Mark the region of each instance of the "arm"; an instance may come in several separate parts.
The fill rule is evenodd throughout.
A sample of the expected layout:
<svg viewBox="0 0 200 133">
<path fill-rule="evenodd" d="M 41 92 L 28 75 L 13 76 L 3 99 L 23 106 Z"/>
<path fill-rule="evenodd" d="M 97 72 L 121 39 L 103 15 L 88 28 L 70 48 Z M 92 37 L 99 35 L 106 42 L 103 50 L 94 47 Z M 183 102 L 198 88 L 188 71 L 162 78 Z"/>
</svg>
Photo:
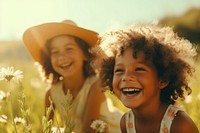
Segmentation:
<svg viewBox="0 0 200 133">
<path fill-rule="evenodd" d="M 185 112 L 181 111 L 180 111 L 176 114 L 178 115 L 174 118 L 171 128 L 171 133 L 199 133 L 198 129 L 195 124 L 192 120 Z"/>
<path fill-rule="evenodd" d="M 49 100 L 50 97 L 52 100 L 50 93 L 50 89 L 46 92 L 45 99 L 45 117 L 46 115 L 47 109 L 50 105 L 51 104 Z M 54 115 L 53 111 L 52 110 L 49 117 L 49 121 L 51 119 L 53 119 Z M 53 107 L 54 109 L 54 104 Z"/>
<path fill-rule="evenodd" d="M 123 115 L 120 122 L 121 133 L 127 133 L 126 128 L 125 115 Z"/>
<path fill-rule="evenodd" d="M 99 119 L 100 112 L 100 108 L 101 104 L 105 99 L 105 95 L 104 94 L 101 90 L 100 86 L 99 81 L 95 82 L 91 87 L 90 92 L 89 92 L 87 101 L 85 110 L 85 114 L 83 120 L 83 131 L 86 132 L 84 131 L 89 131 L 90 133 L 94 132 L 90 127 L 91 124 L 93 120 L 95 120 Z"/>
</svg>

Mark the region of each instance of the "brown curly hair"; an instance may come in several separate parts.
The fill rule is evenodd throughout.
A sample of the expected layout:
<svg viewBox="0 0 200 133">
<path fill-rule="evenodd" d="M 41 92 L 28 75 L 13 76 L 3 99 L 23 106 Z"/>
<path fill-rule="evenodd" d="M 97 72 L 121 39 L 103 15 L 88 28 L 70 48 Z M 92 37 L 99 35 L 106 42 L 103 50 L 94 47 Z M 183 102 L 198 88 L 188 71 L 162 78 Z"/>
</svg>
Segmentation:
<svg viewBox="0 0 200 133">
<path fill-rule="evenodd" d="M 43 65 L 41 70 L 40 71 L 43 76 L 44 76 L 46 81 L 51 80 L 51 82 L 55 83 L 59 81 L 61 76 L 61 75 L 56 72 L 53 68 L 51 64 L 50 55 L 49 57 L 50 53 L 50 50 L 49 45 L 53 39 L 53 38 L 49 40 L 48 40 L 46 44 L 45 45 L 46 48 L 48 52 L 48 55 L 43 52 L 41 52 L 41 59 L 44 63 L 44 65 Z M 95 75 L 95 72 L 93 68 L 90 63 L 90 62 L 94 57 L 94 55 L 90 52 L 90 48 L 91 48 L 85 41 L 77 37 L 68 35 L 59 35 L 62 36 L 69 36 L 74 38 L 75 40 L 75 41 L 82 50 L 84 54 L 85 54 L 88 59 L 89 60 L 85 61 L 83 66 L 84 76 L 87 77 L 94 75 Z M 53 77 L 52 79 L 51 75 L 52 73 Z"/>
<path fill-rule="evenodd" d="M 196 56 L 196 50 L 189 41 L 179 37 L 174 33 L 172 28 L 168 27 L 162 27 L 155 24 L 140 24 L 136 25 L 132 25 L 115 31 L 111 31 L 106 33 L 99 38 L 99 44 L 91 51 L 96 54 L 97 58 L 92 62 L 95 64 L 100 64 L 99 73 L 101 80 L 103 88 L 108 88 L 113 92 L 112 82 L 113 78 L 115 61 L 115 57 L 122 54 L 128 48 L 132 48 L 133 52 L 133 57 L 137 58 L 137 53 L 143 51 L 146 60 L 151 60 L 156 67 L 159 78 L 165 81 L 169 81 L 169 84 L 165 88 L 161 90 L 160 98 L 161 102 L 166 103 L 175 104 L 175 101 L 179 98 L 184 99 L 185 92 L 189 95 L 192 91 L 188 84 L 188 77 L 191 76 L 194 71 L 194 69 L 191 62 L 194 56 Z"/>
</svg>

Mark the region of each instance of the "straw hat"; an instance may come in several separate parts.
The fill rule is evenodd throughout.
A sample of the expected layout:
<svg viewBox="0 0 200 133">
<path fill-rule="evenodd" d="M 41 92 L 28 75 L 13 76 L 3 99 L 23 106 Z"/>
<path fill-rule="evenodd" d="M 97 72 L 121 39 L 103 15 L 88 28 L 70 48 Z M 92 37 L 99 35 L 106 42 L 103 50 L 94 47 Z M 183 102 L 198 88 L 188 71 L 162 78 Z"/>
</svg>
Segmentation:
<svg viewBox="0 0 200 133">
<path fill-rule="evenodd" d="M 48 56 L 49 56 L 47 51 L 46 50 L 45 45 L 48 40 L 59 35 L 69 35 L 77 37 L 83 40 L 91 46 L 91 47 L 95 45 L 97 41 L 98 37 L 98 33 L 95 32 L 90 30 L 79 27 L 72 21 L 70 20 L 66 20 L 61 22 L 56 22 L 46 23 L 35 26 L 32 27 L 26 30 L 23 35 L 23 39 L 24 43 L 34 60 L 35 60 L 41 64 L 43 65 L 43 61 L 41 59 L 41 53 L 43 52 Z"/>
</svg>

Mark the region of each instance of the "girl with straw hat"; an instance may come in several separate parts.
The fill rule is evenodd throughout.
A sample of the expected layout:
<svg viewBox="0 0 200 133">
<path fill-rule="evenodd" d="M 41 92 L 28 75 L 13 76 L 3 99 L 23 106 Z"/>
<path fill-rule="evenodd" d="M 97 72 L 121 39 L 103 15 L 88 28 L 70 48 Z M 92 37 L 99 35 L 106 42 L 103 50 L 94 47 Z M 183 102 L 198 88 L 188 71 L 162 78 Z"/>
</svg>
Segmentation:
<svg viewBox="0 0 200 133">
<path fill-rule="evenodd" d="M 75 123 L 75 127 L 73 131 L 78 133 L 87 132 L 93 132 L 90 126 L 93 120 L 100 119 L 104 121 L 109 124 L 108 132 L 114 133 L 120 132 L 119 124 L 120 118 L 122 114 L 119 110 L 115 108 L 106 96 L 101 90 L 99 86 L 99 81 L 95 74 L 95 70 L 91 67 L 90 62 L 94 55 L 90 53 L 90 48 L 94 46 L 98 39 L 98 34 L 93 31 L 79 27 L 71 20 L 60 22 L 46 23 L 32 27 L 26 30 L 23 36 L 24 43 L 30 53 L 35 60 L 41 64 L 45 76 L 48 80 L 52 78 L 52 83 L 46 94 L 45 99 L 45 108 L 50 106 L 49 96 L 53 103 L 53 105 L 59 112 L 62 118 L 65 118 L 67 114 L 72 118 Z M 66 113 L 63 104 L 66 94 L 68 90 L 69 90 L 73 97 L 72 102 L 72 106 L 70 112 Z M 53 119 L 55 113 L 51 112 L 50 119 Z M 113 114 L 111 114 L 111 109 Z"/>
</svg>

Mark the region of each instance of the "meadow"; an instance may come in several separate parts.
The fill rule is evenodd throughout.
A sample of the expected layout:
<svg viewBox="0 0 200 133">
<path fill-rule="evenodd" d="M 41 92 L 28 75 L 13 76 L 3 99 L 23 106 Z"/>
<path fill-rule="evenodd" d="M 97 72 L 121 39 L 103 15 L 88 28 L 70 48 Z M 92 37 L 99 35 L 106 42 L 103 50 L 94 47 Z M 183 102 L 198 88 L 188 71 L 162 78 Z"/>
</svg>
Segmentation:
<svg viewBox="0 0 200 133">
<path fill-rule="evenodd" d="M 9 67 L 13 66 L 15 70 L 19 70 L 23 71 L 24 78 L 22 80 L 22 85 L 24 89 L 25 98 L 24 105 L 28 110 L 32 131 L 32 133 L 36 133 L 41 132 L 42 126 L 42 117 L 44 114 L 44 96 L 47 88 L 47 84 L 42 81 L 38 72 L 38 69 L 34 62 L 27 51 L 24 47 L 22 41 L 0 41 L 0 61 L 1 59 L 0 67 Z M 194 121 L 200 130 L 200 115 L 199 111 L 200 107 L 200 76 L 199 78 L 200 72 L 200 58 L 197 58 L 195 63 L 196 67 L 196 71 L 194 77 L 190 83 L 193 89 L 193 91 L 191 95 L 187 97 L 185 101 L 183 102 L 180 101 L 178 106 L 184 109 L 191 117 Z M 20 96 L 19 90 L 13 88 L 13 99 L 12 104 L 13 116 L 21 117 L 20 104 L 18 100 Z M 0 132 L 6 132 L 10 133 L 14 131 L 12 124 L 6 123 L 0 121 Z M 7 109 L 8 105 L 4 100 L 0 100 L 0 116 L 4 114 L 8 115 L 9 110 Z M 128 110 L 112 95 L 109 96 L 113 99 L 113 103 L 123 111 Z M 3 81 L 0 81 L 0 90 L 5 91 L 8 89 Z M 16 125 L 19 126 L 21 125 Z"/>
</svg>

